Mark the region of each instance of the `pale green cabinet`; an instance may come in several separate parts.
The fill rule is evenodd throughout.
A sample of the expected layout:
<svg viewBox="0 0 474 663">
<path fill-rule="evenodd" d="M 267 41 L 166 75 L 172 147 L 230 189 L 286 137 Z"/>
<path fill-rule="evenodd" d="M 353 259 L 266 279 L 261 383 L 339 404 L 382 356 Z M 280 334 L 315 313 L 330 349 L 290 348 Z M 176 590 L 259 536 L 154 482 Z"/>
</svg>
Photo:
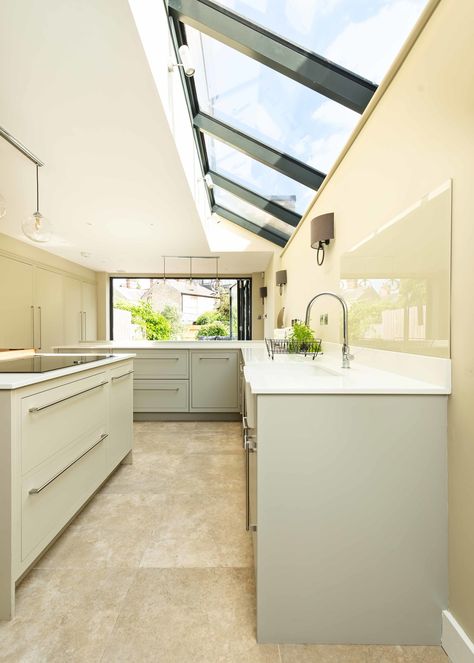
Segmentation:
<svg viewBox="0 0 474 663">
<path fill-rule="evenodd" d="M 239 412 L 240 407 L 239 396 L 239 368 L 238 363 L 239 355 L 238 350 L 232 351 L 191 351 L 191 394 L 190 411 L 217 412 Z"/>
</svg>

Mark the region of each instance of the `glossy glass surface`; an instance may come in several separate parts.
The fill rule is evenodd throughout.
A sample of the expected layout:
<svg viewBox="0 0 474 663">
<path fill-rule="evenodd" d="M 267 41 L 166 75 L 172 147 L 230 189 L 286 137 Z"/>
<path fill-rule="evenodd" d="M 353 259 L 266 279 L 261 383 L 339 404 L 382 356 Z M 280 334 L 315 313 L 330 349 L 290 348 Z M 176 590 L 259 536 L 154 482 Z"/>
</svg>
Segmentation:
<svg viewBox="0 0 474 663">
<path fill-rule="evenodd" d="M 316 193 L 315 191 L 298 183 L 273 169 L 247 156 L 235 149 L 209 136 L 205 136 L 205 141 L 208 154 L 209 164 L 211 169 L 245 187 L 302 215 Z"/>
<path fill-rule="evenodd" d="M 280 220 L 229 192 L 219 187 L 214 187 L 213 192 L 217 204 L 241 216 L 262 228 L 265 228 L 277 234 L 285 239 L 288 239 L 293 229 L 293 227 Z"/>
<path fill-rule="evenodd" d="M 196 67 L 194 78 L 200 110 L 251 136 L 283 153 L 291 156 L 325 173 L 329 171 L 359 119 L 358 114 L 225 45 L 187 26 L 186 33 Z"/>
<path fill-rule="evenodd" d="M 219 4 L 305 48 L 321 55 L 368 79 L 378 83 L 384 76 L 427 2 L 423 0 L 217 0 Z"/>
<path fill-rule="evenodd" d="M 351 344 L 381 349 L 444 357 L 450 357 L 450 294 L 451 246 L 451 181 L 420 200 L 410 208 L 364 237 L 348 252 L 341 256 L 341 291 L 349 305 L 349 327 Z"/>
</svg>

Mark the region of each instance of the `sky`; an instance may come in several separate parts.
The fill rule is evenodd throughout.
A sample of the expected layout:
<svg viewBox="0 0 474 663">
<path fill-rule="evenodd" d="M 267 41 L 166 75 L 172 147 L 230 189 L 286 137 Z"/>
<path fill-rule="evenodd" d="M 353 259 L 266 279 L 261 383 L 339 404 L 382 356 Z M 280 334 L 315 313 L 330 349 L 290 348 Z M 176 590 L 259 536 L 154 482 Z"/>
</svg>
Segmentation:
<svg viewBox="0 0 474 663">
<path fill-rule="evenodd" d="M 361 116 L 215 40 L 187 27 L 188 42 L 197 65 L 195 79 L 200 109 L 273 147 L 327 173 L 337 158 Z M 380 83 L 426 4 L 426 0 L 216 0 L 222 5 L 302 46 L 319 54 L 376 83 Z M 251 189 L 253 181 L 259 192 L 269 197 L 273 194 L 297 196 L 296 210 L 302 212 L 313 196 L 311 190 L 271 174 L 254 161 L 243 159 L 216 141 L 207 141 L 214 168 L 231 174 L 232 169 Z"/>
</svg>

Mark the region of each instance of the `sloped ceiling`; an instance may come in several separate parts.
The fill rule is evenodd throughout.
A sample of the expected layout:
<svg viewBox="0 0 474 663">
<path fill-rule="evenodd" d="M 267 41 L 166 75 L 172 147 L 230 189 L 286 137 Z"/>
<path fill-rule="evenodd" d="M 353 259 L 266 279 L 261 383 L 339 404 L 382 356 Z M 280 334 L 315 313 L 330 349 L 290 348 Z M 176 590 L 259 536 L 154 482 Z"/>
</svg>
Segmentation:
<svg viewBox="0 0 474 663">
<path fill-rule="evenodd" d="M 71 0 L 3 0 L 0 4 L 0 124 L 25 144 L 47 165 L 40 170 L 41 210 L 54 223 L 55 237 L 44 249 L 99 271 L 160 272 L 162 265 L 161 255 L 208 255 L 210 249 L 190 191 L 126 0 L 84 2 Z M 35 209 L 35 170 L 33 164 L 0 138 L 0 192 L 7 201 L 8 214 L 0 223 L 0 231 L 24 241 L 20 222 Z M 240 256 L 230 254 L 221 261 L 221 272 L 234 272 L 237 263 L 242 273 L 264 269 L 270 255 L 267 243 L 260 239 L 262 251 L 246 252 L 245 231 Z M 86 259 L 81 252 L 91 253 Z"/>
</svg>

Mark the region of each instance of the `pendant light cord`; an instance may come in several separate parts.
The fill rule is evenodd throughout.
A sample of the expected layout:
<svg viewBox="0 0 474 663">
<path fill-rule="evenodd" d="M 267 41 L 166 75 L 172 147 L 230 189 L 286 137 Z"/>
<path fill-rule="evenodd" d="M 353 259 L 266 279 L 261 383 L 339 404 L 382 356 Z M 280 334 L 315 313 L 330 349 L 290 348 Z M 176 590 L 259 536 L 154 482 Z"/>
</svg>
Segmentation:
<svg viewBox="0 0 474 663">
<path fill-rule="evenodd" d="M 39 213 L 39 166 L 40 165 L 36 164 L 36 213 Z"/>
</svg>

